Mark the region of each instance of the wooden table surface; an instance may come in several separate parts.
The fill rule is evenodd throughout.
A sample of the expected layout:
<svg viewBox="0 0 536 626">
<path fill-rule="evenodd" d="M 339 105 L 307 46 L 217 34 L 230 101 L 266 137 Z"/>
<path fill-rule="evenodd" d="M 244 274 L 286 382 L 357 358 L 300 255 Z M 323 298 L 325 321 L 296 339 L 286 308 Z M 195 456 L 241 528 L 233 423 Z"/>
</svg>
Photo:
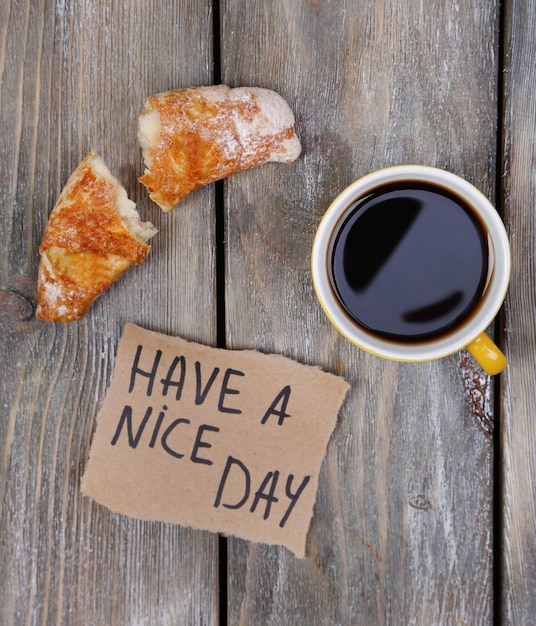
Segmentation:
<svg viewBox="0 0 536 626">
<path fill-rule="evenodd" d="M 410 624 L 421 625 L 534 624 L 536 609 L 536 288 L 535 242 L 536 148 L 536 3 L 526 0 L 467 0 L 414 2 L 401 0 L 131 0 L 4 0 L 0 5 L 0 324 L 0 621 L 1 625 L 74 624 L 105 625 L 343 625 Z M 111 379 L 117 343 L 126 322 L 216 346 L 279 353 L 345 377 L 351 385 L 322 466 L 317 501 L 307 540 L 307 559 L 298 559 L 286 550 L 172 525 L 143 522 L 115 514 L 80 495 L 80 479 L 86 465 L 97 413 Z M 507 300 L 492 331 L 511 361 L 504 374 L 491 379 L 463 352 L 432 363 L 397 364 L 363 353 L 336 334 L 322 313 L 313 293 L 308 261 L 314 232 L 331 199 L 354 179 L 381 166 L 412 162 L 439 166 L 468 178 L 496 204 L 512 241 L 513 275 Z M 138 113 L 147 95 L 174 88 L 219 83 L 276 89 L 293 108 L 304 153 L 294 165 L 268 164 L 191 193 L 172 214 L 163 214 L 137 181 L 143 165 L 136 135 Z M 35 319 L 38 248 L 49 214 L 66 179 L 90 148 L 100 153 L 136 203 L 140 214 L 159 228 L 149 259 L 116 282 L 78 323 L 56 324 Z"/>
</svg>

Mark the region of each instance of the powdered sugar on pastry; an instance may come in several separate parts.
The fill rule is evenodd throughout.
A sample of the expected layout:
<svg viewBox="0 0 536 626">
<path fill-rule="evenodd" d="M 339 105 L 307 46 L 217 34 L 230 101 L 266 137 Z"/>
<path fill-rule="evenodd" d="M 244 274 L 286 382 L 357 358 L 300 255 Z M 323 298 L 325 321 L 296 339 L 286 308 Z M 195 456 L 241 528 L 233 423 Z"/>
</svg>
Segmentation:
<svg viewBox="0 0 536 626">
<path fill-rule="evenodd" d="M 292 162 L 300 155 L 301 146 L 294 129 L 294 115 L 285 100 L 278 94 L 268 89 L 247 87 L 231 89 L 223 85 L 207 87 L 187 88 L 157 94 L 148 98 L 140 115 L 138 135 L 146 167 L 144 175 L 139 179 L 147 188 L 152 199 L 165 211 L 170 211 L 190 192 L 204 185 L 269 161 Z"/>
<path fill-rule="evenodd" d="M 134 203 L 128 198 L 125 190 L 109 171 L 104 162 L 97 154 L 90 152 L 69 178 L 51 214 L 40 248 L 40 260 L 38 272 L 38 298 L 36 314 L 39 319 L 64 322 L 81 319 L 92 302 L 124 272 L 133 264 L 139 264 L 144 260 L 151 248 L 145 242 L 157 232 L 150 222 L 141 222 Z"/>
</svg>

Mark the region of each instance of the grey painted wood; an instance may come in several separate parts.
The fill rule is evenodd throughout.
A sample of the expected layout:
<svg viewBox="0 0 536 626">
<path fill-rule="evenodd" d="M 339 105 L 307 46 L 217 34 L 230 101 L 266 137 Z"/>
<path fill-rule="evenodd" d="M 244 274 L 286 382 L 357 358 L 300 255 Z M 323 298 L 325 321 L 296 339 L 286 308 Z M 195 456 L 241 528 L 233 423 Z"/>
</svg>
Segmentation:
<svg viewBox="0 0 536 626">
<path fill-rule="evenodd" d="M 516 1 L 507 5 L 505 18 L 504 101 L 504 145 L 503 198 L 505 218 L 512 242 L 513 271 L 510 291 L 505 308 L 504 335 L 512 363 L 504 377 L 503 404 L 501 469 L 503 478 L 502 495 L 502 613 L 505 624 L 527 624 L 533 621 L 536 608 L 536 427 L 534 418 L 536 407 L 536 384 L 535 268 L 534 251 L 535 243 L 534 200 L 536 193 L 535 165 L 536 161 L 534 87 L 536 83 L 534 24 L 536 19 L 536 8 L 533 2 Z"/>
<path fill-rule="evenodd" d="M 308 537 L 308 557 L 300 561 L 285 550 L 228 538 L 227 580 L 218 580 L 218 536 L 175 526 L 139 522 L 114 514 L 79 495 L 97 412 L 111 378 L 117 342 L 125 321 L 214 345 L 217 341 L 215 187 L 195 191 L 173 214 L 163 215 L 136 180 L 143 167 L 136 137 L 136 117 L 147 95 L 168 88 L 213 83 L 212 1 L 114 2 L 6 0 L 0 7 L 0 226 L 4 241 L 0 258 L 0 616 L 1 624 L 219 624 L 219 588 L 226 588 L 228 624 L 456 624 L 529 624 L 536 608 L 534 402 L 534 133 L 534 6 L 527 0 L 507 4 L 500 23 L 498 2 L 424 3 L 329 1 L 220 2 L 222 80 L 230 86 L 255 85 L 273 88 L 287 99 L 295 111 L 304 154 L 293 165 L 271 164 L 233 176 L 224 183 L 226 346 L 280 353 L 343 376 L 352 384 L 322 466 L 318 498 Z M 495 190 L 511 236 L 514 266 L 511 291 L 498 326 L 511 365 L 499 381 L 482 374 L 466 352 L 429 364 L 395 364 L 363 353 L 335 334 L 313 297 L 308 258 L 316 226 L 332 198 L 355 178 L 378 167 L 405 162 L 428 163 L 462 174 L 494 201 Z M 143 214 L 160 229 L 146 264 L 130 270 L 93 305 L 83 322 L 65 325 L 40 322 L 33 317 L 39 244 L 49 214 L 66 179 L 90 148 L 100 152 Z M 498 518 L 493 511 L 496 481 L 502 494 Z M 499 25 L 504 25 L 504 59 L 499 58 Z M 499 95 L 504 95 L 504 116 L 499 120 Z M 502 454 L 494 461 L 496 442 Z"/>
<path fill-rule="evenodd" d="M 209 624 L 218 622 L 218 538 L 213 535 L 157 523 L 142 523 L 114 514 L 79 495 L 80 478 L 86 463 L 96 414 L 110 380 L 116 347 L 124 322 L 131 321 L 152 329 L 211 343 L 216 341 L 213 190 L 207 188 L 185 202 L 180 212 L 164 216 L 135 179 L 141 174 L 141 155 L 136 135 L 138 113 L 150 92 L 212 81 L 211 2 L 63 2 L 6 0 L 0 6 L 0 229 L 4 240 L 0 264 L 1 373 L 0 466 L 0 623 L 5 624 Z M 145 265 L 130 270 L 95 303 L 83 321 L 65 325 L 40 322 L 33 317 L 39 245 L 49 214 L 66 179 L 90 148 L 100 153 L 135 201 L 144 220 L 152 220 L 160 229 Z"/>
<path fill-rule="evenodd" d="M 230 178 L 226 185 L 226 267 L 227 333 L 229 346 L 279 352 L 346 377 L 351 386 L 322 469 L 317 505 L 308 537 L 308 559 L 299 561 L 283 549 L 229 540 L 229 621 L 233 624 L 487 624 L 493 617 L 492 438 L 493 386 L 464 353 L 430 364 L 394 364 L 366 355 L 337 336 L 328 324 L 314 298 L 309 271 L 310 250 L 317 223 L 333 197 L 358 176 L 385 165 L 416 162 L 440 166 L 467 177 L 492 198 L 494 193 L 497 108 L 497 4 L 360 2 L 292 2 L 251 3 L 223 1 L 222 68 L 224 81 L 231 86 L 251 84 L 273 88 L 287 98 L 295 111 L 304 153 L 292 166 L 270 165 Z"/>
</svg>

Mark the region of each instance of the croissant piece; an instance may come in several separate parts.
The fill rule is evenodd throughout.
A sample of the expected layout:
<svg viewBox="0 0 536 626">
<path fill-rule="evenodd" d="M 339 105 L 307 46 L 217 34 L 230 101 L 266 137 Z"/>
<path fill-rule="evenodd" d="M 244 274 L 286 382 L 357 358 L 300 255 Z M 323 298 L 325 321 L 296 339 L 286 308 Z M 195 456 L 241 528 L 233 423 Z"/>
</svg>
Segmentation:
<svg viewBox="0 0 536 626">
<path fill-rule="evenodd" d="M 133 264 L 140 264 L 146 257 L 150 249 L 146 241 L 156 233 L 155 227 L 149 222 L 141 222 L 134 203 L 128 198 L 125 190 L 110 172 L 101 157 L 94 152 L 90 152 L 69 178 L 51 214 L 39 250 L 38 287 L 36 317 L 43 320 L 66 322 L 81 319 L 93 301 Z"/>
<path fill-rule="evenodd" d="M 167 212 L 172 210 L 187 194 L 204 185 L 227 177 L 239 171 L 255 167 L 269 161 L 289 163 L 297 159 L 302 149 L 294 129 L 294 116 L 287 102 L 277 93 L 268 89 L 248 87 L 232 88 L 219 84 L 218 86 L 188 88 L 160 93 L 148 98 L 140 115 L 138 135 L 146 167 L 144 175 L 139 179 L 148 189 L 151 199 Z"/>
</svg>

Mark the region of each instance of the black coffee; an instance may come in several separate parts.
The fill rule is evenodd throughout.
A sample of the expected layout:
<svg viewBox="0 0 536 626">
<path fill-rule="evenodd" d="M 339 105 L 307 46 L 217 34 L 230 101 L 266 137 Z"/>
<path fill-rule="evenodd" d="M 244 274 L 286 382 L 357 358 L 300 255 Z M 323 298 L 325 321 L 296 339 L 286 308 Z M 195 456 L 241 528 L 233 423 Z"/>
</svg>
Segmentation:
<svg viewBox="0 0 536 626">
<path fill-rule="evenodd" d="M 470 315 L 486 287 L 489 253 L 486 234 L 480 220 L 462 200 L 442 187 L 414 182 L 381 186 L 351 206 L 331 242 L 331 280 L 338 298 L 350 316 L 368 330 L 383 337 L 402 342 L 416 342 L 447 334 Z"/>
</svg>

